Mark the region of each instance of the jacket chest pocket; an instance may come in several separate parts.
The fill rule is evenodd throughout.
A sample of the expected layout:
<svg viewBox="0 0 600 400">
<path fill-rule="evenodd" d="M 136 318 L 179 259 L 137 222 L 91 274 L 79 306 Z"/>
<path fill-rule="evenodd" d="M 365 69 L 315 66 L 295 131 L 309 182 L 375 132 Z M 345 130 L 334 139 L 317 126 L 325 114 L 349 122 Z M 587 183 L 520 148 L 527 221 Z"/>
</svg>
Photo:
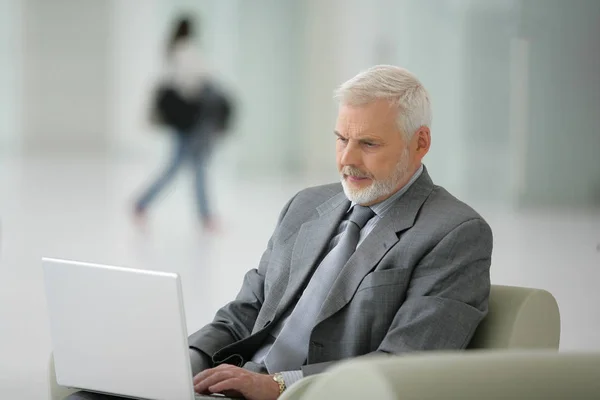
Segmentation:
<svg viewBox="0 0 600 400">
<path fill-rule="evenodd" d="M 363 280 L 357 289 L 356 293 L 369 289 L 385 286 L 392 286 L 407 285 L 409 270 L 405 268 L 394 268 L 394 269 L 374 271 L 365 276 Z"/>
</svg>

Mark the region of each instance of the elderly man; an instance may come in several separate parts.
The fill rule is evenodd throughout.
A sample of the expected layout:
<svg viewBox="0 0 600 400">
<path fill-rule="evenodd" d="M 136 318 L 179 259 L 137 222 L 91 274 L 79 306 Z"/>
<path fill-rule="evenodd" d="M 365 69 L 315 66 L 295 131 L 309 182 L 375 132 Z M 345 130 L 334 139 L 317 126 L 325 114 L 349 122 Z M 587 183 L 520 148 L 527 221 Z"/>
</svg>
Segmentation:
<svg viewBox="0 0 600 400">
<path fill-rule="evenodd" d="M 490 283 L 489 271 L 492 251 L 492 234 L 489 226 L 475 211 L 432 182 L 422 162 L 430 147 L 431 108 L 428 93 L 418 79 L 405 69 L 392 66 L 375 66 L 359 74 L 341 86 L 337 92 L 340 105 L 335 131 L 336 159 L 342 182 L 306 189 L 298 193 L 284 206 L 275 229 L 258 267 L 248 272 L 236 299 L 218 311 L 213 322 L 192 335 L 189 340 L 195 389 L 199 393 L 235 393 L 251 400 L 274 400 L 291 384 L 305 376 L 321 372 L 337 361 L 368 354 L 398 354 L 415 351 L 465 348 L 487 311 Z"/>
</svg>

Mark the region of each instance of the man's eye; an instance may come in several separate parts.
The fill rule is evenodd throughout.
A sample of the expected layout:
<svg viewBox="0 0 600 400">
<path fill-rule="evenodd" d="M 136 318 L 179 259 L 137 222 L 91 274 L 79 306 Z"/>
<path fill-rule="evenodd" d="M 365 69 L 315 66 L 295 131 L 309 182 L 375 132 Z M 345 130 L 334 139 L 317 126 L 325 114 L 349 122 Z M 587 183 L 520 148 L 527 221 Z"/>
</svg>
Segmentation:
<svg viewBox="0 0 600 400">
<path fill-rule="evenodd" d="M 349 140 L 348 139 L 340 137 L 336 138 L 343 143 L 345 143 Z"/>
<path fill-rule="evenodd" d="M 378 145 L 375 143 L 367 142 L 363 142 L 363 144 L 367 147 L 375 147 Z"/>
</svg>

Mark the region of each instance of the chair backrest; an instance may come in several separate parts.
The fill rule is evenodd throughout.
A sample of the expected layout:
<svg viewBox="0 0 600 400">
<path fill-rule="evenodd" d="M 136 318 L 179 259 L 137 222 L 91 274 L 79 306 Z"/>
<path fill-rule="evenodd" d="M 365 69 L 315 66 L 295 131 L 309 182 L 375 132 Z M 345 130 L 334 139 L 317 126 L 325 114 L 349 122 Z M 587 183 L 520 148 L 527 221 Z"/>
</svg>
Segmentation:
<svg viewBox="0 0 600 400">
<path fill-rule="evenodd" d="M 496 285 L 492 285 L 489 303 L 489 312 L 478 328 L 469 345 L 470 349 L 507 349 L 516 348 L 539 349 L 558 349 L 560 337 L 560 315 L 558 305 L 554 297 L 549 292 L 539 289 Z"/>
</svg>

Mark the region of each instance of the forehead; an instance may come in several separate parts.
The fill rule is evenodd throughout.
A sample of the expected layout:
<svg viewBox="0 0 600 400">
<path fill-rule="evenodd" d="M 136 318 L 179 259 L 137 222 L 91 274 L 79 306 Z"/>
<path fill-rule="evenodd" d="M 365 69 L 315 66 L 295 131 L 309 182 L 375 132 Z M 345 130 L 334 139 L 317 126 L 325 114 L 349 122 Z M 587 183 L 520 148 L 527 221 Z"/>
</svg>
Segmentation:
<svg viewBox="0 0 600 400">
<path fill-rule="evenodd" d="M 350 105 L 342 104 L 339 108 L 336 129 L 340 132 L 344 132 L 350 130 L 356 133 L 362 132 L 388 130 L 391 129 L 395 130 L 396 124 L 397 108 L 393 107 L 387 100 L 380 100 L 364 105 Z"/>
</svg>

